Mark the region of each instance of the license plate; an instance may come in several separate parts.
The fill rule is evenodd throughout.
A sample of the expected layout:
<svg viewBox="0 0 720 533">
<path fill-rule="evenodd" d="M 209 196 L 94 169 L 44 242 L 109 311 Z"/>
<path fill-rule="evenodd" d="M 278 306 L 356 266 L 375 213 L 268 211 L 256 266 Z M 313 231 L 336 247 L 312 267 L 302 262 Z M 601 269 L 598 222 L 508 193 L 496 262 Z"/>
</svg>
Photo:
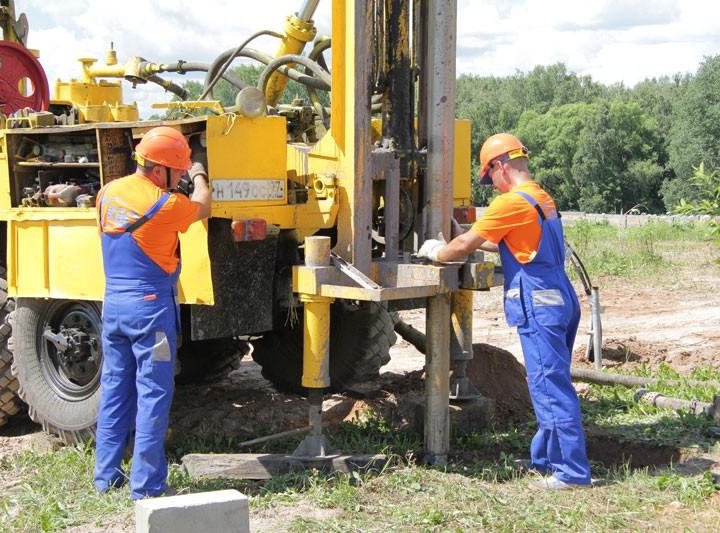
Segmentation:
<svg viewBox="0 0 720 533">
<path fill-rule="evenodd" d="M 246 201 L 269 200 L 281 200 L 285 198 L 285 180 L 275 179 L 214 179 L 212 182 L 212 197 L 213 201 Z"/>
</svg>

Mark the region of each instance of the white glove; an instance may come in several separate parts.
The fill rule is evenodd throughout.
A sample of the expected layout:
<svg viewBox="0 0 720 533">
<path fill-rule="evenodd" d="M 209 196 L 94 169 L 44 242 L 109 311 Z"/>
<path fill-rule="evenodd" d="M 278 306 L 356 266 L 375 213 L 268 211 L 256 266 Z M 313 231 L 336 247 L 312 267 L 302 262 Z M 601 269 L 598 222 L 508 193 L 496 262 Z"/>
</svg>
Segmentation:
<svg viewBox="0 0 720 533">
<path fill-rule="evenodd" d="M 441 249 L 446 246 L 446 241 L 439 239 L 427 239 L 422 245 L 417 254 L 417 257 L 426 258 L 434 262 L 438 262 L 438 254 Z"/>
<path fill-rule="evenodd" d="M 195 177 L 199 176 L 203 177 L 207 184 L 207 173 L 202 163 L 198 162 L 194 162 L 188 172 L 191 181 L 193 181 Z"/>
</svg>

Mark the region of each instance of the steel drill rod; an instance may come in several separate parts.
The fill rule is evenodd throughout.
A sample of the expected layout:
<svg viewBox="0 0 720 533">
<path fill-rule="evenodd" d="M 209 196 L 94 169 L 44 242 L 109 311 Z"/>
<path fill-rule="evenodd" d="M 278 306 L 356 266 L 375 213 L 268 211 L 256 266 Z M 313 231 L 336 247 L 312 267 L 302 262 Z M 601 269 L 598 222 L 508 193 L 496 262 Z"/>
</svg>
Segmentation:
<svg viewBox="0 0 720 533">
<path fill-rule="evenodd" d="M 439 294 L 428 299 L 426 318 L 426 332 L 425 375 L 425 399 L 424 428 L 425 462 L 434 465 L 442 465 L 446 464 L 449 447 L 449 435 L 450 431 L 449 414 L 449 375 L 450 367 L 449 363 L 450 331 L 450 294 Z"/>
<path fill-rule="evenodd" d="M 592 321 L 592 334 L 593 350 L 595 367 L 598 371 L 602 369 L 602 326 L 600 314 L 601 310 L 598 287 L 592 287 L 590 299 L 590 305 Z"/>
</svg>

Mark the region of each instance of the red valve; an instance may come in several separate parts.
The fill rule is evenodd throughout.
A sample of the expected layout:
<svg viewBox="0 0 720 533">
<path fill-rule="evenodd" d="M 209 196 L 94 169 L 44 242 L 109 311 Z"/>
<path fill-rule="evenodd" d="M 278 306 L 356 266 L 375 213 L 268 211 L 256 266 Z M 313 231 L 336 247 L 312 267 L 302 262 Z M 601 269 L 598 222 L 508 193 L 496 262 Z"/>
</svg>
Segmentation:
<svg viewBox="0 0 720 533">
<path fill-rule="evenodd" d="M 0 41 L 0 112 L 9 115 L 21 109 L 30 108 L 35 111 L 43 111 L 48 109 L 49 103 L 49 86 L 44 70 L 36 58 L 26 49 L 22 46 L 9 41 Z"/>
</svg>

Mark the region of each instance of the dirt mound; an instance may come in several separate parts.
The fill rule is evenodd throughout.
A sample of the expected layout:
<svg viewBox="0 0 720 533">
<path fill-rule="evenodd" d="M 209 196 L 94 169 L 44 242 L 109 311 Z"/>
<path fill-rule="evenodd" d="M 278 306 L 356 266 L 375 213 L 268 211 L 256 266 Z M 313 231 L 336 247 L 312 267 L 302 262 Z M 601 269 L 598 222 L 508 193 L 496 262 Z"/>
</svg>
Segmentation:
<svg viewBox="0 0 720 533">
<path fill-rule="evenodd" d="M 642 365 L 653 369 L 662 364 L 668 365 L 682 374 L 691 372 L 695 368 L 702 365 L 712 368 L 720 368 L 720 360 L 716 357 L 708 357 L 706 353 L 694 350 L 693 344 L 688 345 L 687 349 L 677 349 L 669 350 L 668 345 L 661 342 L 640 341 L 634 335 L 622 339 L 609 337 L 603 340 L 603 366 L 608 367 L 622 367 L 628 370 Z M 585 347 L 580 347 L 573 354 L 573 363 L 582 366 L 589 366 L 593 364 L 585 358 Z"/>
<path fill-rule="evenodd" d="M 496 403 L 496 420 L 515 419 L 525 419 L 532 410 L 526 379 L 525 369 L 510 352 L 488 344 L 478 343 L 473 345 L 474 358 L 467 364 L 467 374 L 471 381 L 483 395 L 494 399 Z"/>
<path fill-rule="evenodd" d="M 239 368 L 222 381 L 205 385 L 185 385 L 177 388 L 170 421 L 174 434 L 221 437 L 239 441 L 259 436 L 306 426 L 308 422 L 307 400 L 295 395 L 278 393 L 260 375 L 260 367 L 246 357 Z M 423 370 L 402 373 L 382 373 L 379 379 L 367 384 L 367 390 L 325 396 L 323 419 L 326 425 L 332 426 L 344 420 L 362 419 L 368 411 L 387 418 L 394 427 L 404 427 L 415 422 L 417 403 L 421 404 L 424 387 Z M 483 395 L 496 400 L 496 420 L 527 420 L 532 408 L 528 393 L 524 368 L 510 352 L 487 344 L 474 344 L 474 358 L 467 365 L 467 375 Z"/>
</svg>

